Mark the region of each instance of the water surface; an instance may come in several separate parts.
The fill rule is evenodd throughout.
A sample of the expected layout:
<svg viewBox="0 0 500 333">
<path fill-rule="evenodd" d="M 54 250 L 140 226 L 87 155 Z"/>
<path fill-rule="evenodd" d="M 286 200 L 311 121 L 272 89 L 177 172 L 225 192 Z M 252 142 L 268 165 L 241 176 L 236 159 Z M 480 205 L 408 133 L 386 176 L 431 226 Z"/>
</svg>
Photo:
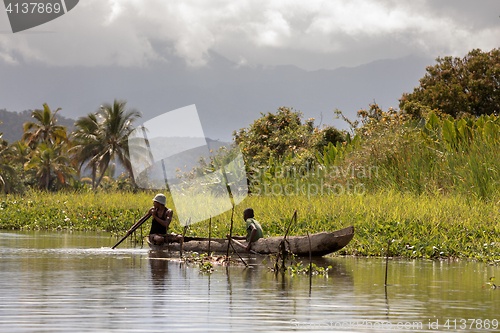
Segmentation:
<svg viewBox="0 0 500 333">
<path fill-rule="evenodd" d="M 0 332 L 121 332 L 266 331 L 340 331 L 359 332 L 416 331 L 483 332 L 500 328 L 500 290 L 483 287 L 491 276 L 500 276 L 499 268 L 475 262 L 424 261 L 416 260 L 389 260 L 388 288 L 384 288 L 385 260 L 347 257 L 317 259 L 315 263 L 324 267 L 332 266 L 328 277 L 314 276 L 310 288 L 308 276 L 275 276 L 262 262 L 262 258 L 247 258 L 252 268 L 237 266 L 226 267 L 216 266 L 213 274 L 201 273 L 197 264 L 188 264 L 151 253 L 146 248 L 134 247 L 125 242 L 114 251 L 110 248 L 117 240 L 106 233 L 11 232 L 0 231 Z"/>
</svg>

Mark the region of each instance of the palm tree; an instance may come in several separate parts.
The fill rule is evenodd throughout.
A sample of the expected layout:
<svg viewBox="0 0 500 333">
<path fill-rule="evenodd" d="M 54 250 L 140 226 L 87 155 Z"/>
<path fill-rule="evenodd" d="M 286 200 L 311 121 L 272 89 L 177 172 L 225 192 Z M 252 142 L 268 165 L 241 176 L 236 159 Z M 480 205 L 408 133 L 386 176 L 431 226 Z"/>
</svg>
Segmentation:
<svg viewBox="0 0 500 333">
<path fill-rule="evenodd" d="M 7 175 L 13 175 L 15 171 L 14 170 L 11 166 L 6 163 L 6 159 L 5 157 L 8 147 L 5 140 L 0 140 L 0 157 L 1 161 L 0 166 L 0 187 L 5 193 L 9 193 L 10 191 L 10 184 L 8 180 Z"/>
<path fill-rule="evenodd" d="M 31 154 L 32 150 L 30 148 L 27 142 L 18 140 L 11 144 L 10 143 L 8 154 L 8 161 L 14 168 L 15 172 L 17 175 L 17 181 L 22 183 L 26 178 L 26 174 L 23 168 L 24 164 L 31 158 Z"/>
<path fill-rule="evenodd" d="M 100 138 L 102 146 L 99 146 L 100 150 L 90 163 L 97 162 L 100 170 L 100 176 L 95 187 L 98 187 L 111 161 L 116 157 L 128 172 L 132 180 L 133 185 L 135 186 L 135 182 L 129 156 L 128 141 L 128 137 L 134 129 L 132 125 L 133 121 L 142 116 L 137 110 L 125 111 L 126 101 L 119 101 L 115 99 L 112 105 L 108 104 L 101 105 L 97 113 L 102 120 L 100 130 Z"/>
<path fill-rule="evenodd" d="M 11 144 L 9 148 L 10 150 L 10 160 L 13 164 L 20 165 L 24 165 L 30 158 L 31 149 L 27 143 L 23 141 L 15 141 L 15 142 Z"/>
<path fill-rule="evenodd" d="M 37 121 L 35 122 L 26 122 L 23 126 L 24 131 L 23 140 L 28 142 L 31 147 L 39 141 L 45 142 L 47 144 L 54 144 L 61 141 L 68 141 L 67 136 L 67 130 L 65 126 L 57 125 L 56 113 L 61 109 L 59 107 L 53 114 L 48 105 L 44 102 L 43 106 L 43 110 L 37 110 L 33 111 L 31 117 Z"/>
<path fill-rule="evenodd" d="M 103 148 L 103 142 L 101 139 L 101 126 L 98 121 L 96 113 L 89 113 L 87 116 L 78 118 L 75 122 L 75 127 L 77 128 L 73 133 L 73 142 L 74 146 L 68 151 L 73 154 L 73 160 L 78 166 L 78 171 L 79 173 L 85 162 L 89 162 L 86 167 L 86 169 L 91 168 L 92 172 L 92 188 L 95 189 L 95 181 L 98 164 L 97 159 L 94 159 Z"/>
<path fill-rule="evenodd" d="M 49 190 L 50 180 L 54 173 L 61 184 L 65 184 L 67 179 L 69 178 L 74 171 L 74 169 L 69 166 L 68 167 L 69 159 L 66 155 L 60 153 L 64 149 L 63 144 L 59 144 L 52 146 L 52 147 L 42 142 L 33 153 L 33 155 L 30 160 L 26 162 L 24 166 L 26 170 L 34 170 L 36 178 L 40 180 L 40 187 Z"/>
<path fill-rule="evenodd" d="M 8 143 L 6 140 L 2 139 L 3 133 L 0 133 L 0 186 L 4 192 L 9 193 L 10 191 L 10 184 L 8 180 L 7 175 L 14 175 L 15 171 L 9 164 L 10 157 L 10 153 Z M 0 124 L 2 123 L 0 120 Z"/>
</svg>

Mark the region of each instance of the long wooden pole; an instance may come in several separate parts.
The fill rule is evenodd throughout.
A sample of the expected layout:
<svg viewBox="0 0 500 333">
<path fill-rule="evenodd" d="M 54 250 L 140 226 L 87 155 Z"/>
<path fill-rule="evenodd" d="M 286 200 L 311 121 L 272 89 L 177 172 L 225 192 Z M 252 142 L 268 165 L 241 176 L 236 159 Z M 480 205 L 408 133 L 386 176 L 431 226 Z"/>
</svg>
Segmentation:
<svg viewBox="0 0 500 333">
<path fill-rule="evenodd" d="M 248 265 L 243 259 L 238 252 L 234 247 L 234 246 L 231 242 L 230 244 L 233 250 L 238 256 L 243 263 L 244 265 L 248 267 Z"/>
<path fill-rule="evenodd" d="M 184 227 L 184 228 L 181 241 L 180 246 L 180 258 L 182 258 L 182 254 L 183 248 L 184 237 L 185 235 L 191 220 L 191 217 L 189 220 L 189 224 L 185 226 Z"/>
<path fill-rule="evenodd" d="M 209 238 L 208 251 L 208 255 L 210 255 L 211 251 L 210 252 L 211 248 L 211 217 L 210 215 L 209 226 Z"/>
<path fill-rule="evenodd" d="M 285 267 L 286 256 L 285 251 L 286 253 L 286 238 L 290 229 L 291 225 L 295 218 L 295 224 L 297 221 L 297 210 L 295 210 L 290 222 L 288 226 L 285 234 L 283 240 L 279 243 L 278 247 L 278 251 L 276 261 L 275 270 L 277 271 L 279 268 L 279 264 L 280 258 L 282 261 L 282 267 L 283 271 Z"/>
<path fill-rule="evenodd" d="M 144 239 L 143 235 L 142 224 L 140 229 L 141 237 L 141 248 L 143 247 Z"/>
<path fill-rule="evenodd" d="M 149 212 L 140 219 L 129 229 L 130 233 L 136 230 L 139 226 L 143 224 L 145 218 L 146 220 L 152 215 Z"/>
<path fill-rule="evenodd" d="M 390 241 L 389 239 L 388 244 L 386 256 L 385 279 L 385 286 L 387 286 L 388 270 L 389 251 L 391 243 L 391 239 Z"/>
<path fill-rule="evenodd" d="M 227 253 L 226 257 L 229 258 L 229 249 L 231 244 L 232 236 L 233 224 L 234 208 L 234 204 L 232 207 L 231 223 L 230 226 L 230 231 L 228 240 Z"/>
<path fill-rule="evenodd" d="M 287 229 L 285 234 L 284 239 L 285 240 L 290 229 L 292 223 L 295 217 L 295 225 L 297 222 L 297 210 L 295 210 L 290 222 Z"/>
<path fill-rule="evenodd" d="M 131 234 L 147 220 L 151 215 L 152 214 L 148 213 L 140 219 L 128 230 L 126 235 L 117 243 L 111 248 L 114 249 L 121 243 Z"/>
<path fill-rule="evenodd" d="M 307 235 L 309 243 L 309 296 L 311 296 L 312 282 L 312 249 L 310 237 L 309 233 L 307 231 Z"/>
</svg>

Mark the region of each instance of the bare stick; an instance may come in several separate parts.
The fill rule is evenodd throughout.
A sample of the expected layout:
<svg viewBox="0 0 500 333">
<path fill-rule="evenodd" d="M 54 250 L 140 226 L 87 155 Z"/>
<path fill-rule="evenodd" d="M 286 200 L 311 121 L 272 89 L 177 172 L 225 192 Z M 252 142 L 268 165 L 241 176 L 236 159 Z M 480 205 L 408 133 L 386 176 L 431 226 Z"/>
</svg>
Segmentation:
<svg viewBox="0 0 500 333">
<path fill-rule="evenodd" d="M 141 237 L 140 235 L 141 239 L 141 249 L 143 246 L 144 241 L 143 234 L 142 225 L 141 225 L 140 229 Z"/>
<path fill-rule="evenodd" d="M 233 204 L 232 209 L 231 221 L 229 237 L 228 242 L 227 251 L 227 255 L 226 255 L 229 259 L 229 250 L 231 242 L 232 237 L 233 223 L 234 210 L 234 206 Z"/>
<path fill-rule="evenodd" d="M 208 249 L 208 253 L 210 256 L 211 242 L 211 217 L 210 215 L 209 226 L 209 240 Z"/>
<path fill-rule="evenodd" d="M 291 225 L 295 218 L 295 224 L 297 221 L 297 210 L 295 210 L 287 229 L 285 235 L 283 239 L 280 243 L 278 247 L 278 253 L 277 255 L 275 268 L 279 270 L 279 261 L 281 256 L 282 262 L 282 267 L 283 271 L 285 267 L 286 256 L 285 251 L 286 253 L 286 238 L 290 229 Z"/>
<path fill-rule="evenodd" d="M 309 295 L 311 295 L 312 281 L 312 249 L 310 237 L 309 233 L 307 232 L 308 239 L 309 243 Z"/>
<path fill-rule="evenodd" d="M 387 286 L 388 271 L 388 267 L 389 251 L 391 243 L 391 239 L 390 241 L 389 239 L 388 244 L 386 256 L 386 261 L 385 278 L 385 286 Z"/>
<path fill-rule="evenodd" d="M 184 228 L 181 241 L 180 246 L 180 258 L 182 258 L 182 253 L 184 238 L 186 232 L 188 228 L 189 224 L 185 226 L 184 227 Z M 190 224 L 191 219 L 190 217 L 189 222 Z"/>
<path fill-rule="evenodd" d="M 246 262 L 243 259 L 238 252 L 234 247 L 232 243 L 230 243 L 231 246 L 233 250 L 238 256 L 245 266 L 248 266 Z"/>
<path fill-rule="evenodd" d="M 295 223 L 297 223 L 297 210 L 295 210 L 291 220 L 286 231 L 284 238 L 285 241 L 286 238 L 288 233 L 293 220 L 294 220 L 295 217 Z"/>
</svg>

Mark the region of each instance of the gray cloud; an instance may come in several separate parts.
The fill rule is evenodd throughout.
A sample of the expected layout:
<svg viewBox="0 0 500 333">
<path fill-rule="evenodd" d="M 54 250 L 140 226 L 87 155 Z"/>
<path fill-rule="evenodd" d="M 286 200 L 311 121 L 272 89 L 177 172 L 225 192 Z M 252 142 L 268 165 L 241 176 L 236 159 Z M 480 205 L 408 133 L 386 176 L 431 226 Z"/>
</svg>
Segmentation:
<svg viewBox="0 0 500 333">
<path fill-rule="evenodd" d="M 52 31 L 56 33 L 35 33 L 0 34 L 0 61 L 8 63 L 38 62 L 54 66 L 106 66 L 110 65 L 129 66 L 143 66 L 152 61 L 172 61 L 173 56 L 181 56 L 189 66 L 198 67 L 205 65 L 212 50 L 241 65 L 269 65 L 292 64 L 308 70 L 353 66 L 379 59 L 403 57 L 410 54 L 435 57 L 439 55 L 463 55 L 472 48 L 490 49 L 498 46 L 500 31 L 500 2 L 496 0 L 396 1 L 363 0 L 259 1 L 188 1 L 174 2 L 159 0 L 82 0 L 75 9 L 62 17 L 32 30 L 37 31 Z M 4 11 L 0 15 L 0 31 L 9 31 Z"/>
</svg>

